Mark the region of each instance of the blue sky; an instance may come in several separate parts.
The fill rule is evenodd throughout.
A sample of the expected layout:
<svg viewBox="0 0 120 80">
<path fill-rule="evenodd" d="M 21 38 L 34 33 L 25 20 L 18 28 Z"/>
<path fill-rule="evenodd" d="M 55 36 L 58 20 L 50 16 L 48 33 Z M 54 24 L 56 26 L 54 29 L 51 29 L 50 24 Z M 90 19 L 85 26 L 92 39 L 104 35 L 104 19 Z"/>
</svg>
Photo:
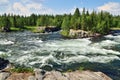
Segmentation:
<svg viewBox="0 0 120 80">
<path fill-rule="evenodd" d="M 24 15 L 29 15 L 33 13 L 38 14 L 60 14 L 69 13 L 73 13 L 76 7 L 78 7 L 81 12 L 83 8 L 85 8 L 89 10 L 91 12 L 92 10 L 101 11 L 101 10 L 110 12 L 112 14 L 116 15 L 120 15 L 120 0 L 0 0 L 0 14 L 6 13 L 10 13 Z"/>
</svg>

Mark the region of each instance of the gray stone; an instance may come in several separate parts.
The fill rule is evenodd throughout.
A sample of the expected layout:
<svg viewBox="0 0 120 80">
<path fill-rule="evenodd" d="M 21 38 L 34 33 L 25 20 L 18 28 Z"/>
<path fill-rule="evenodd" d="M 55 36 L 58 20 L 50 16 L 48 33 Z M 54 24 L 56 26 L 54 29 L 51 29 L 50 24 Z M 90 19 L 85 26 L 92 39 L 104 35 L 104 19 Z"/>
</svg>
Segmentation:
<svg viewBox="0 0 120 80">
<path fill-rule="evenodd" d="M 85 71 L 76 71 L 74 72 L 68 72 L 64 74 L 70 79 L 68 80 L 113 80 L 107 76 L 103 73 L 99 72 Z"/>
<path fill-rule="evenodd" d="M 80 38 L 93 37 L 97 37 L 101 36 L 101 34 L 95 33 L 89 32 L 91 31 L 78 30 L 70 29 L 69 36 L 72 38 Z"/>
<path fill-rule="evenodd" d="M 43 76 L 42 71 L 44 71 L 40 69 L 36 69 L 34 70 L 35 74 L 35 78 L 38 80 L 43 80 Z"/>
<path fill-rule="evenodd" d="M 29 75 L 28 80 L 36 80 L 35 76 L 30 76 Z"/>
<path fill-rule="evenodd" d="M 8 72 L 1 72 L 0 75 L 0 80 L 6 80 L 10 75 L 10 73 Z"/>
<path fill-rule="evenodd" d="M 45 75 L 44 80 L 69 80 L 67 77 L 60 72 L 56 71 L 50 71 L 52 72 L 47 72 Z"/>
</svg>

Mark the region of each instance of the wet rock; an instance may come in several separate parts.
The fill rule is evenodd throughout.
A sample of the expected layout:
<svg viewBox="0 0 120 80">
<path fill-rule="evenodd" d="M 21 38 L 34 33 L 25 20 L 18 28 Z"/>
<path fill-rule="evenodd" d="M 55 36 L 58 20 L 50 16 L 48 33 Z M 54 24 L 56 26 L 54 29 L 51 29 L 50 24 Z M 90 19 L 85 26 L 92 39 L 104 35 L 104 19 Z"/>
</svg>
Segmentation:
<svg viewBox="0 0 120 80">
<path fill-rule="evenodd" d="M 55 32 L 60 30 L 60 28 L 58 27 L 53 26 L 49 26 L 45 28 L 45 32 Z"/>
<path fill-rule="evenodd" d="M 1 72 L 0 75 L 0 80 L 6 80 L 10 75 L 10 73 L 8 72 Z"/>
<path fill-rule="evenodd" d="M 38 26 L 38 27 L 35 32 L 44 33 L 48 32 L 47 33 L 51 32 L 55 32 L 60 30 L 60 28 L 55 26 L 46 26 L 48 27 L 44 26 Z"/>
<path fill-rule="evenodd" d="M 0 58 L 0 70 L 4 69 L 5 68 L 6 68 L 9 63 L 9 61 L 2 58 Z"/>
</svg>

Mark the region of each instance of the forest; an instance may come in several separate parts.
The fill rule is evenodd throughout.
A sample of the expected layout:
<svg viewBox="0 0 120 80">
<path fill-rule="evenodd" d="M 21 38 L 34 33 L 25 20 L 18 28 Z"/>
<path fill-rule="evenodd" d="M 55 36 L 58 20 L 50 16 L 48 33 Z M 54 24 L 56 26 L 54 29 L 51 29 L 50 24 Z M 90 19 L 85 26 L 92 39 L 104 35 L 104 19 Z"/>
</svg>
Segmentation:
<svg viewBox="0 0 120 80">
<path fill-rule="evenodd" d="M 19 30 L 17 31 L 27 29 L 27 27 L 33 27 L 31 28 L 37 27 L 41 27 L 46 26 L 44 27 L 53 26 L 60 28 L 62 30 L 62 34 L 64 35 L 68 35 L 70 29 L 79 30 L 79 29 L 81 30 L 90 31 L 94 33 L 107 34 L 109 32 L 110 28 L 119 28 L 120 26 L 120 16 L 118 15 L 113 15 L 108 12 L 101 11 L 101 12 L 92 11 L 91 14 L 88 10 L 87 11 L 84 7 L 82 12 L 81 13 L 77 7 L 74 13 L 74 14 L 55 15 L 42 15 L 32 14 L 29 16 L 23 16 L 10 14 L 6 14 L 6 13 L 2 15 L 0 15 L 0 31 L 9 32 L 13 30 Z"/>
</svg>

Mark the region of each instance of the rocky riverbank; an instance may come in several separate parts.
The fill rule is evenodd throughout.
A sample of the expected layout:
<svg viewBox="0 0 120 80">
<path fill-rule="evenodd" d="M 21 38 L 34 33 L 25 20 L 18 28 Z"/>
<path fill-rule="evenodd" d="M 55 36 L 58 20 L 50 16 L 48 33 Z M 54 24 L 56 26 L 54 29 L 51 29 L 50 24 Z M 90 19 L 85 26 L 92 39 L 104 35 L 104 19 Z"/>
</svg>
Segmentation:
<svg viewBox="0 0 120 80">
<path fill-rule="evenodd" d="M 94 37 L 98 37 L 102 35 L 98 33 L 93 33 L 89 31 L 80 30 L 76 30 L 70 29 L 69 34 L 70 37 L 73 38 L 81 38 Z"/>
<path fill-rule="evenodd" d="M 0 58 L 0 68 L 1 66 L 0 71 L 0 80 L 112 80 L 112 79 L 103 73 L 101 72 L 95 72 L 87 70 L 85 71 L 81 71 L 77 70 L 75 71 L 67 72 L 53 71 L 55 70 L 51 71 L 47 71 L 40 69 L 34 69 L 34 71 L 32 72 L 11 72 L 10 69 L 14 67 L 12 66 L 11 66 L 8 60 L 3 60 L 5 59 Z"/>
<path fill-rule="evenodd" d="M 77 71 L 67 72 L 63 73 L 58 71 L 44 71 L 40 69 L 36 69 L 35 68 L 34 73 L 17 73 L 13 72 L 15 73 L 7 72 L 0 72 L 0 80 L 112 80 L 112 79 L 104 74 L 105 73 L 100 72 L 86 71 Z"/>
</svg>

